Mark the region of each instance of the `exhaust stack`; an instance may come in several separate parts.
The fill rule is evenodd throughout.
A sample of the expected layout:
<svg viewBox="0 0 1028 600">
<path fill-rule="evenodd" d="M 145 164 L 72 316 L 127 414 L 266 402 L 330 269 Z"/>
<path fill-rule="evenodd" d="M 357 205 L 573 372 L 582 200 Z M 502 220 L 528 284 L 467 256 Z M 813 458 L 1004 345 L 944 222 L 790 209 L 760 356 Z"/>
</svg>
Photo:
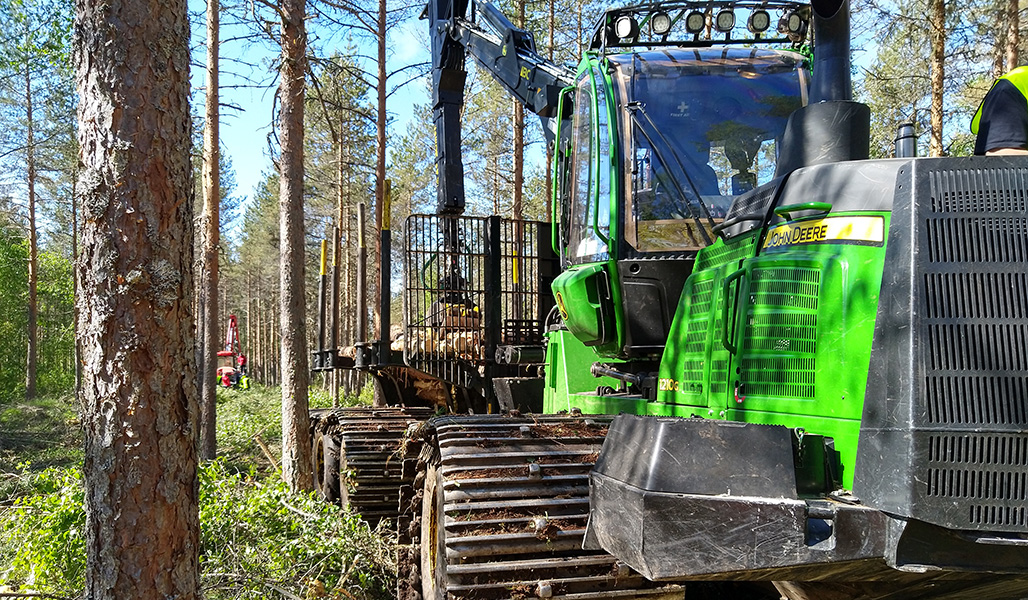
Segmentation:
<svg viewBox="0 0 1028 600">
<path fill-rule="evenodd" d="M 795 169 L 807 166 L 868 158 L 870 137 L 870 109 L 865 105 L 853 101 L 850 54 L 850 21 L 848 0 L 811 0 L 814 34 L 814 62 L 808 105 L 795 111 L 790 117 L 782 139 L 776 176 L 782 176 Z"/>
<path fill-rule="evenodd" d="M 813 13 L 814 40 L 815 48 L 810 97 L 810 104 L 828 101 L 852 101 L 851 63 L 850 58 L 850 21 L 848 0 L 810 0 Z"/>
</svg>

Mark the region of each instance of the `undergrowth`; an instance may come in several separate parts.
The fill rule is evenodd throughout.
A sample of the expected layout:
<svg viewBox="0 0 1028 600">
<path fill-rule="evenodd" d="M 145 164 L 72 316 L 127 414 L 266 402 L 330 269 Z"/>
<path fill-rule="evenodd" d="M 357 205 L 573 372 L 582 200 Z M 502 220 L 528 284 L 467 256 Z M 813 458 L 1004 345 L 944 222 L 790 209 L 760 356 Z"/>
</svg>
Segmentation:
<svg viewBox="0 0 1028 600">
<path fill-rule="evenodd" d="M 211 600 L 247 598 L 337 598 L 369 600 L 392 598 L 395 587 L 394 540 L 389 532 L 371 529 L 355 515 L 310 495 L 291 493 L 258 445 L 259 438 L 276 458 L 280 455 L 281 390 L 257 387 L 248 391 L 219 390 L 218 421 L 219 460 L 200 465 L 200 568 L 204 598 Z M 0 411 L 0 423 L 20 422 L 27 439 L 36 428 L 47 444 L 26 446 L 23 453 L 9 447 L 0 464 L 0 598 L 4 592 L 48 594 L 69 599 L 83 596 L 86 561 L 84 495 L 81 474 L 81 450 L 49 464 L 53 447 L 81 447 L 81 431 L 74 418 L 60 411 L 46 411 L 50 419 L 63 423 L 59 429 L 32 406 Z M 16 457 L 40 460 L 12 465 Z M 325 401 L 318 397 L 311 405 Z"/>
</svg>

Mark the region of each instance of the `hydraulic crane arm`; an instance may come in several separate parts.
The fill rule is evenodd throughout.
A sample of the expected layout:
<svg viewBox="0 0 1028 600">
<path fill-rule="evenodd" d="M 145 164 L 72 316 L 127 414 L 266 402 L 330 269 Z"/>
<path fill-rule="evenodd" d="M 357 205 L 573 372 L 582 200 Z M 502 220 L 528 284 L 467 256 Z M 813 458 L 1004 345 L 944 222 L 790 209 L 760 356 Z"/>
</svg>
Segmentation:
<svg viewBox="0 0 1028 600">
<path fill-rule="evenodd" d="M 464 88 L 466 79 L 465 58 L 468 54 L 513 96 L 541 118 L 548 142 L 553 141 L 560 90 L 573 82 L 573 73 L 540 56 L 531 33 L 515 26 L 497 9 L 487 2 L 474 3 L 475 12 L 480 18 L 479 23 L 467 19 L 468 0 L 430 0 L 424 15 L 430 22 L 433 62 L 433 111 L 437 142 L 438 201 L 437 210 L 438 214 L 461 214 L 464 209 L 463 165 L 461 155 L 461 131 L 460 116 L 464 101 Z"/>
</svg>

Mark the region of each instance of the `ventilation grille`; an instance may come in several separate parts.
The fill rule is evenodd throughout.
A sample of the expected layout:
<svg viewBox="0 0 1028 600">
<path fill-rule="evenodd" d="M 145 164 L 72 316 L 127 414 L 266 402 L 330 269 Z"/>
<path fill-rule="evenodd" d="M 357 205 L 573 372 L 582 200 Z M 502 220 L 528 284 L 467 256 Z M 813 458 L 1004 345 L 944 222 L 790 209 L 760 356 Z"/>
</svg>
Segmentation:
<svg viewBox="0 0 1028 600">
<path fill-rule="evenodd" d="M 1011 371 L 1022 371 L 1028 369 L 1028 325 L 1015 323 L 1011 324 L 976 324 L 928 325 L 927 330 L 929 365 L 932 370 L 956 371 L 961 370 L 1002 372 Z"/>
<path fill-rule="evenodd" d="M 992 425 L 1028 427 L 1028 376 L 1014 377 L 931 376 L 927 378 L 928 422 L 934 425 L 944 424 L 955 425 Z"/>
<path fill-rule="evenodd" d="M 685 355 L 701 356 L 705 353 L 710 312 L 713 293 L 713 281 L 709 279 L 705 281 L 697 281 L 692 287 L 692 301 L 688 315 L 685 343 L 681 347 Z"/>
<path fill-rule="evenodd" d="M 924 278 L 926 317 L 930 319 L 983 319 L 988 320 L 1028 318 L 1028 273 L 1022 272 L 959 272 L 925 273 Z"/>
<path fill-rule="evenodd" d="M 745 379 L 745 384 L 739 395 L 752 395 L 791 398 L 813 399 L 815 395 L 814 377 L 815 373 L 815 362 L 814 358 L 804 359 L 754 357 L 747 357 L 742 360 L 742 368 Z"/>
<path fill-rule="evenodd" d="M 698 272 L 718 267 L 728 263 L 748 258 L 754 255 L 756 238 L 751 236 L 745 238 L 734 240 L 730 243 L 716 243 L 700 250 L 697 255 L 694 272 Z"/>
<path fill-rule="evenodd" d="M 919 228 L 915 296 L 921 365 L 919 392 L 920 404 L 912 411 L 916 458 L 912 478 L 923 494 L 925 505 L 915 512 L 920 518 L 959 529 L 1014 531 L 1028 527 L 1028 436 L 1022 434 L 1028 425 L 1028 193 L 1028 169 L 940 169 L 927 172 L 931 199 L 917 204 Z"/>
<path fill-rule="evenodd" d="M 741 362 L 743 389 L 739 394 L 774 397 L 811 399 L 815 397 L 815 390 L 817 315 L 820 280 L 820 270 L 813 268 L 788 266 L 754 269 L 750 281 L 750 310 L 747 319 Z"/>
<path fill-rule="evenodd" d="M 813 354 L 815 350 L 816 330 L 816 316 L 812 314 L 799 314 L 777 313 L 777 314 L 753 315 L 748 324 L 747 335 L 744 347 L 746 351 L 761 352 L 781 352 Z"/>
<path fill-rule="evenodd" d="M 930 171 L 931 206 L 932 211 L 937 213 L 968 212 L 983 212 L 987 213 L 1006 212 L 1028 212 L 1028 200 L 1026 194 L 1028 187 L 1028 171 L 1020 169 L 969 169 L 965 170 Z"/>
<path fill-rule="evenodd" d="M 1028 438 L 1020 436 L 972 435 L 935 435 L 928 438 L 927 496 L 964 507 L 966 518 L 966 526 L 970 528 L 993 527 L 1023 527 L 1027 524 L 1028 504 Z"/>
<path fill-rule="evenodd" d="M 997 263 L 1026 262 L 1028 258 L 1028 218 L 1020 217 L 964 217 L 954 218 L 928 219 L 926 223 L 929 261 L 935 263 Z"/>
<path fill-rule="evenodd" d="M 753 271 L 751 281 L 751 293 L 754 306 L 798 308 L 816 312 L 820 277 L 820 273 L 817 269 L 785 267 L 778 268 L 758 269 Z"/>
<path fill-rule="evenodd" d="M 703 392 L 703 385 L 705 360 L 710 312 L 713 299 L 714 281 L 709 277 L 702 279 L 698 277 L 692 280 L 690 297 L 691 301 L 687 318 L 685 337 L 684 343 L 680 347 L 681 353 L 685 359 L 681 376 L 682 386 L 681 391 L 689 393 L 699 394 Z"/>
</svg>

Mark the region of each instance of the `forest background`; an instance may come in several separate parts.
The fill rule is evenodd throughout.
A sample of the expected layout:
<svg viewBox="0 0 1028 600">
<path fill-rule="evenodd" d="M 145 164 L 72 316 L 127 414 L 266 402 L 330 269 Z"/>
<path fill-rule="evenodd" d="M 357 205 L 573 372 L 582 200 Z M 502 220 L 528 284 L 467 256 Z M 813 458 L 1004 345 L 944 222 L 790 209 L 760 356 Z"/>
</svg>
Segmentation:
<svg viewBox="0 0 1028 600">
<path fill-rule="evenodd" d="M 75 423 L 78 360 L 75 353 L 75 261 L 79 246 L 79 150 L 77 146 L 75 85 L 70 61 L 73 6 L 69 0 L 0 0 L 0 429 L 7 408 L 42 397 L 58 399 L 41 410 L 66 425 Z M 412 212 L 432 212 L 435 202 L 435 144 L 430 107 L 411 98 L 427 98 L 427 63 L 400 59 L 413 47 L 428 47 L 423 22 L 416 20 L 423 6 L 402 0 L 386 0 L 384 30 L 377 20 L 381 5 L 308 0 L 309 30 L 303 194 L 307 306 L 314 307 L 319 240 L 337 225 L 342 243 L 342 344 L 354 342 L 359 323 L 375 323 L 373 310 L 356 311 L 356 240 L 378 240 L 377 224 L 394 222 L 394 252 L 399 252 L 403 219 Z M 870 0 L 854 0 L 857 97 L 872 106 L 872 155 L 889 156 L 898 123 L 914 122 L 920 155 L 968 155 L 973 141 L 966 124 L 994 77 L 1017 64 L 1021 48 L 1018 1 L 902 0 L 880 4 Z M 216 239 L 218 314 L 207 321 L 222 329 L 229 314 L 239 315 L 243 350 L 249 355 L 251 378 L 271 387 L 286 378 L 280 361 L 279 175 L 273 166 L 252 177 L 259 161 L 248 157 L 238 165 L 227 159 L 242 137 L 225 134 L 221 140 L 219 211 L 208 223 L 200 185 L 211 177 L 202 171 L 203 132 L 211 117 L 203 111 L 209 77 L 202 67 L 208 48 L 202 5 L 193 16 L 194 273 L 198 291 L 204 278 L 205 248 Z M 546 220 L 546 172 L 541 131 L 535 119 L 520 120 L 510 98 L 471 64 L 464 119 L 463 157 L 467 172 L 468 212 Z M 256 112 L 241 105 L 243 95 L 273 98 L 279 70 L 274 10 L 270 3 L 221 4 L 220 117 L 233 117 L 233 126 L 265 132 L 261 152 L 274 166 L 281 150 L 272 128 L 278 103 Z M 535 34 L 540 52 L 558 63 L 572 64 L 605 6 L 594 2 L 501 0 L 499 8 Z M 211 490 L 232 491 L 260 515 L 282 515 L 259 502 L 281 506 L 288 491 L 242 466 L 227 466 L 223 460 L 201 466 L 202 508 L 230 506 Z M 0 468 L 0 485 L 29 486 L 68 511 L 30 511 L 26 514 L 55 516 L 56 522 L 37 525 L 73 538 L 81 525 L 81 492 L 74 469 L 18 476 Z M 324 530 L 356 527 L 355 520 L 306 504 L 301 514 L 324 513 Z M 40 551 L 0 576 L 37 564 L 41 555 L 59 561 L 81 553 Z M 250 521 L 219 512 L 203 523 L 205 535 L 217 535 L 217 524 Z M 26 540 L 36 537 L 36 522 L 22 518 L 9 520 Z M 381 181 L 391 179 L 391 215 L 382 219 Z M 390 589 L 386 566 L 358 570 L 358 574 L 377 573 L 379 593 Z M 203 540 L 208 567 L 218 543 L 216 537 Z M 207 354 L 204 335 L 197 334 L 197 359 Z M 274 393 L 248 397 L 265 402 L 274 411 Z M 321 541 L 342 539 L 314 529 L 311 536 Z M 232 439 L 232 416 L 217 434 Z M 294 531 L 293 523 L 268 522 L 269 527 Z M 197 291 L 195 314 L 202 315 L 203 292 Z M 0 543 L 0 563 L 15 545 Z M 354 398 L 356 382 L 347 379 L 344 392 Z M 369 590 L 368 581 L 357 578 L 353 590 Z M 313 311 L 308 311 L 306 331 L 313 335 Z M 236 180 L 257 181 L 250 189 L 240 189 Z M 358 232 L 359 214 L 365 213 L 363 236 Z M 324 555 L 346 556 L 329 547 Z M 231 415 L 230 403 L 218 407 Z"/>
<path fill-rule="evenodd" d="M 71 390 L 75 383 L 73 258 L 76 253 L 75 183 L 77 159 L 74 81 L 69 60 L 73 10 L 69 0 L 6 0 L 0 8 L 0 405 L 28 396 Z M 914 121 L 921 155 L 965 155 L 973 147 L 968 121 L 995 76 L 1018 64 L 1020 9 L 1016 0 L 854 0 L 854 44 L 861 57 L 853 67 L 857 97 L 872 106 L 872 155 L 889 156 L 898 123 Z M 375 6 L 311 1 L 310 67 L 307 80 L 305 209 L 307 273 L 313 273 L 320 239 L 340 216 L 343 248 L 343 341 L 353 340 L 357 316 L 352 298 L 358 204 L 374 215 L 377 97 Z M 239 315 L 243 346 L 249 354 L 255 379 L 273 385 L 279 378 L 277 343 L 278 303 L 278 176 L 272 167 L 260 173 L 252 191 L 235 185 L 241 170 L 253 182 L 256 165 L 231 163 L 230 134 L 222 139 L 221 171 L 219 325 L 231 314 Z M 526 144 L 515 151 L 512 100 L 471 62 L 463 138 L 470 214 L 512 214 L 515 153 L 527 156 L 522 216 L 546 220 L 544 152 L 539 122 L 529 116 L 522 125 Z M 429 63 L 398 64 L 391 49 L 387 56 L 387 177 L 391 179 L 393 236 L 398 238 L 406 215 L 434 210 L 434 133 L 429 105 L 411 100 L 427 97 Z M 277 53 L 269 19 L 250 3 L 222 5 L 221 63 L 222 115 L 232 127 L 267 132 L 264 153 L 273 165 L 277 150 L 271 128 L 274 106 L 259 115 L 244 97 L 274 98 Z M 526 28 L 535 32 L 540 52 L 561 63 L 573 64 L 605 4 L 564 0 L 524 2 L 501 0 L 498 5 L 509 16 L 524 10 Z M 388 0 L 388 32 L 408 57 L 412 34 L 427 49 L 421 4 Z M 202 11 L 193 15 L 195 161 L 199 181 L 206 34 Z M 202 232 L 201 194 L 197 190 L 196 231 Z M 374 218 L 367 218 L 368 239 L 377 239 Z M 308 276 L 310 301 L 316 292 L 315 277 Z M 204 235 L 196 235 L 198 259 Z"/>
</svg>

